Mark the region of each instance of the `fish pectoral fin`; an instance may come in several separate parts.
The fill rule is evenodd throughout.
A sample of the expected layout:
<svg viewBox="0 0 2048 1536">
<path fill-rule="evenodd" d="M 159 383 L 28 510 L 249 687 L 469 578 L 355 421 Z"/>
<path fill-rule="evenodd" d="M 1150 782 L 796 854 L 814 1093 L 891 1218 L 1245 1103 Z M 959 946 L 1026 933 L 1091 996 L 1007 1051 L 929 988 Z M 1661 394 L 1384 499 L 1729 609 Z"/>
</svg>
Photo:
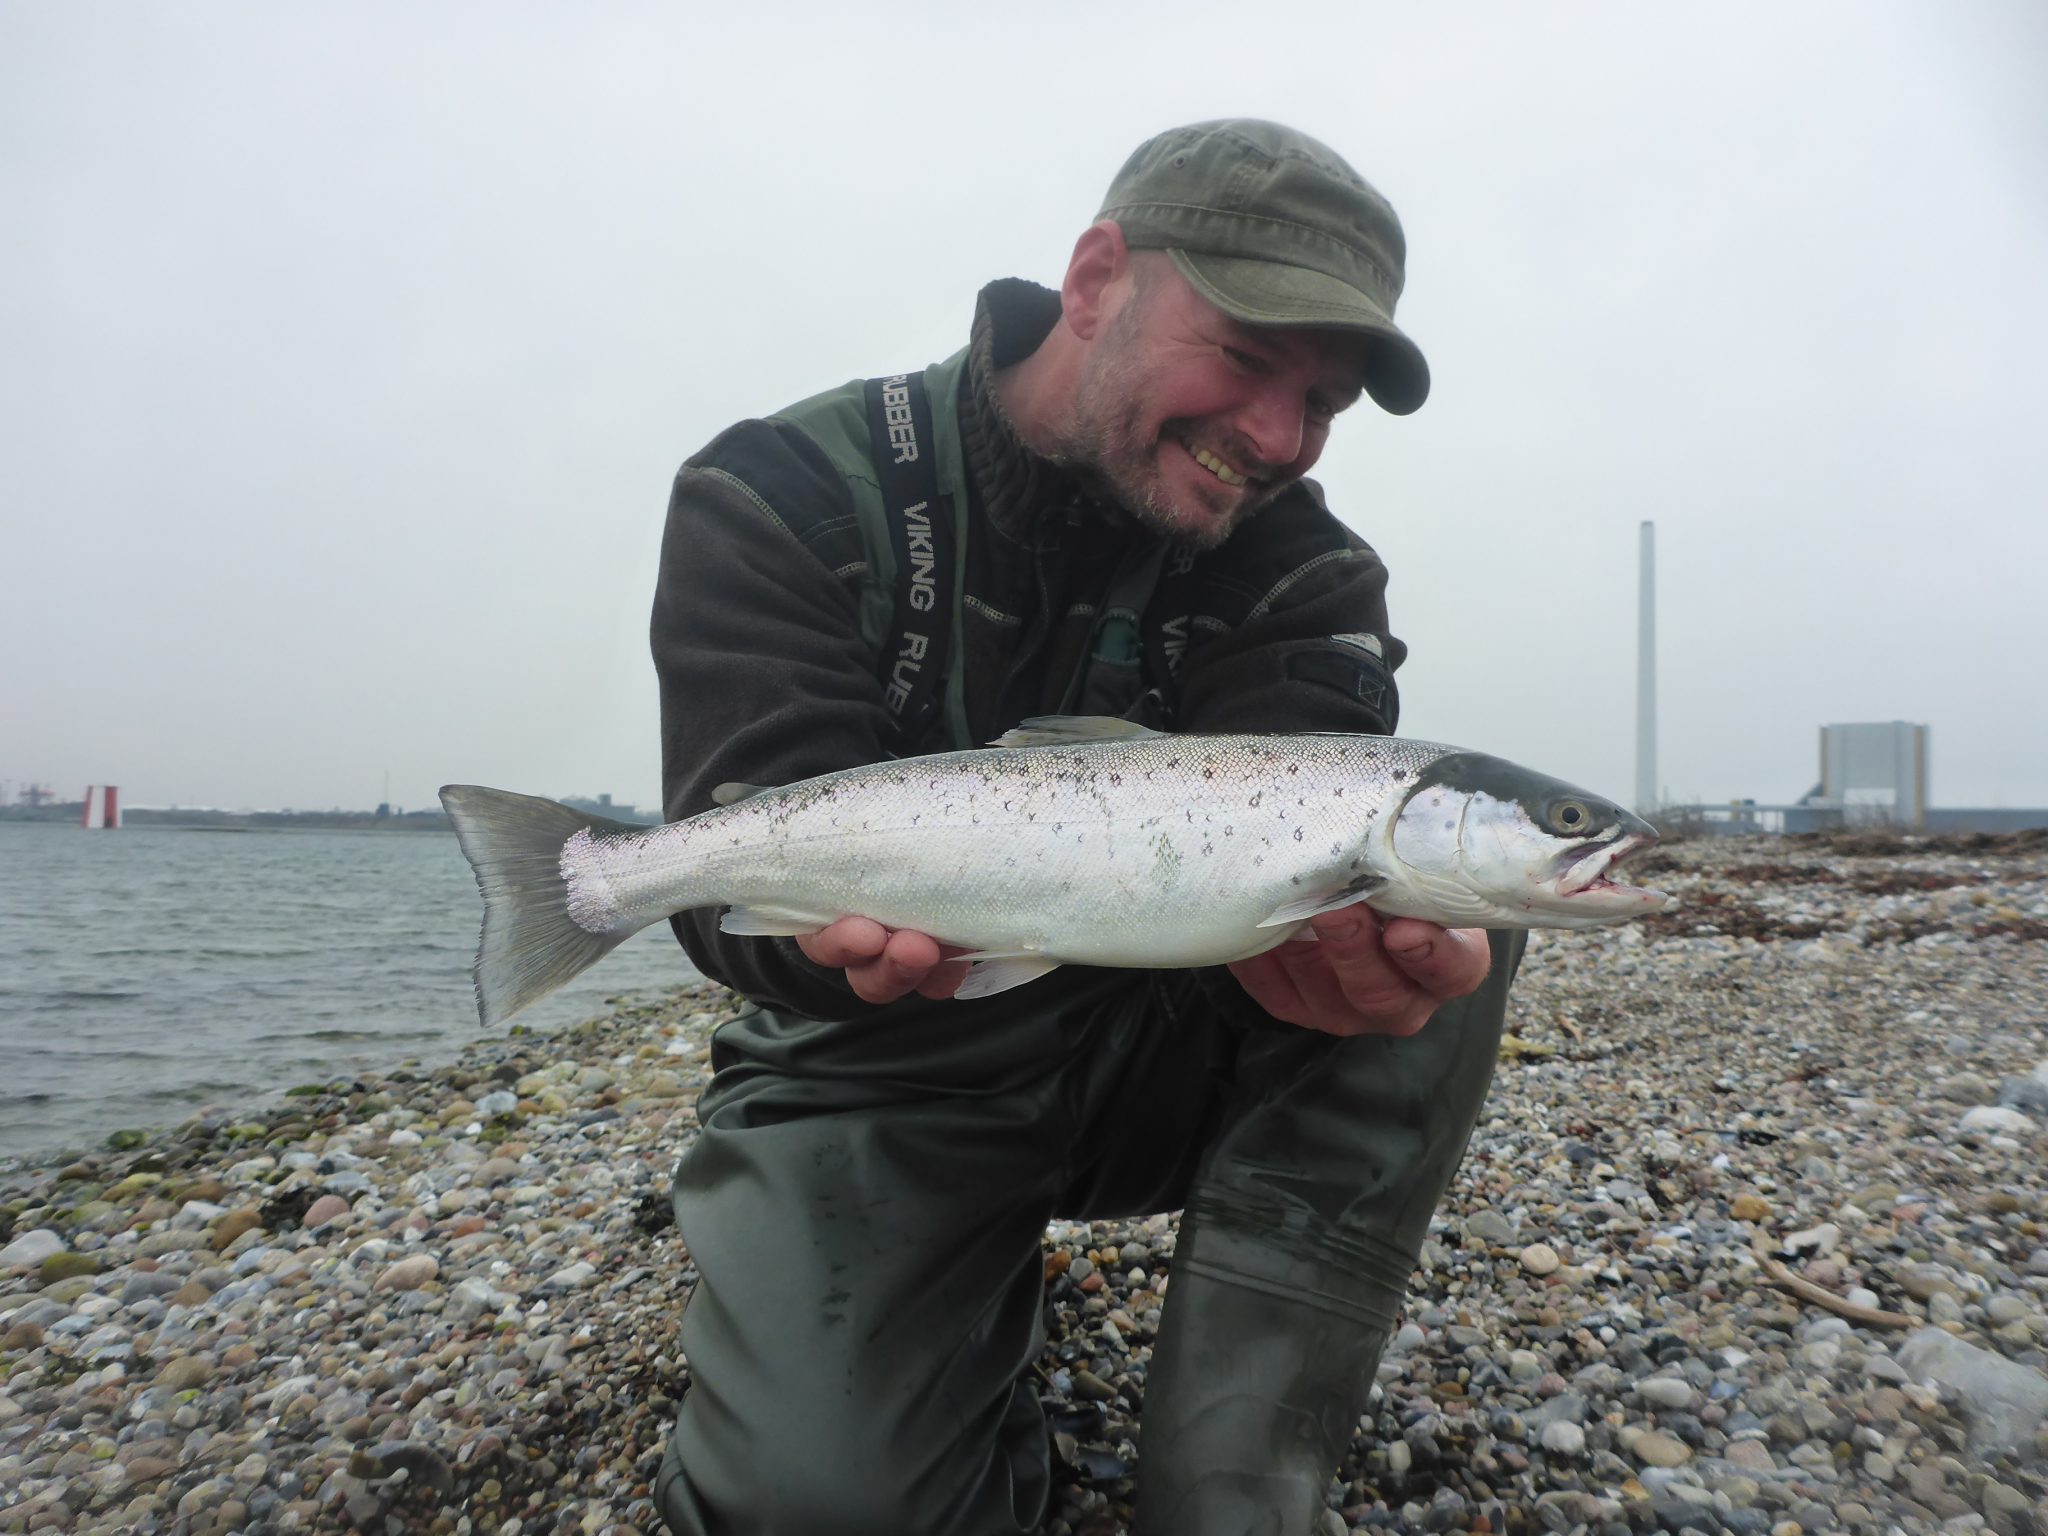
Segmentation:
<svg viewBox="0 0 2048 1536">
<path fill-rule="evenodd" d="M 766 792 L 778 786 L 761 785 L 738 782 L 726 782 L 714 788 L 711 797 L 715 805 L 724 807 Z"/>
<path fill-rule="evenodd" d="M 1361 876 L 1334 890 L 1326 889 L 1292 900 L 1277 908 L 1256 926 L 1263 928 L 1279 926 L 1303 921 L 1315 915 L 1367 901 L 1387 888 L 1387 881 L 1377 876 Z"/>
<path fill-rule="evenodd" d="M 719 921 L 720 930 L 730 934 L 756 936 L 794 936 L 815 933 L 830 925 L 840 914 L 823 914 L 768 904 L 734 905 L 722 915 Z"/>
<path fill-rule="evenodd" d="M 1114 717 L 1048 715 L 1027 718 L 989 743 L 993 747 L 1014 748 L 1148 738 L 1165 734 L 1137 723 Z"/>
<path fill-rule="evenodd" d="M 1000 956 L 978 961 L 971 966 L 965 979 L 954 995 L 956 999 L 971 999 L 992 995 L 1032 981 L 1058 968 L 1061 962 L 1038 955 L 1025 954 Z"/>
</svg>

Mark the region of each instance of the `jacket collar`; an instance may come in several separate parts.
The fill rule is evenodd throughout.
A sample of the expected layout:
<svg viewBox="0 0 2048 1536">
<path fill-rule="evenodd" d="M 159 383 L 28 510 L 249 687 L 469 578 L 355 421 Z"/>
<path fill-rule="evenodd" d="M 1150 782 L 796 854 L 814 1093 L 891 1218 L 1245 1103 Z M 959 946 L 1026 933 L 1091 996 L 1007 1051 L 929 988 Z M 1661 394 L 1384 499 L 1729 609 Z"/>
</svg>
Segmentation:
<svg viewBox="0 0 2048 1536">
<path fill-rule="evenodd" d="M 969 478 L 992 527 L 1010 541 L 1027 547 L 1039 545 L 1062 521 L 1125 523 L 1122 513 L 1102 507 L 1072 472 L 1025 445 L 996 394 L 995 374 L 1034 352 L 1061 317 L 1059 293 L 1027 280 L 1008 278 L 989 283 L 979 294 L 970 342 L 967 378 L 962 401 L 962 442 Z"/>
</svg>

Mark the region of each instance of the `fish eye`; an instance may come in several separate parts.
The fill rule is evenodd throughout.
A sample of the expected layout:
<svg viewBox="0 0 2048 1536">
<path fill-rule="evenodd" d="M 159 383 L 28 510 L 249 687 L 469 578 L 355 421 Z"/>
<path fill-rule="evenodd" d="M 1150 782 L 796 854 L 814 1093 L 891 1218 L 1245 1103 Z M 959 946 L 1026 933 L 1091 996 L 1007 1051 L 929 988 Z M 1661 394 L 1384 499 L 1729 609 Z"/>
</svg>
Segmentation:
<svg viewBox="0 0 2048 1536">
<path fill-rule="evenodd" d="M 1559 801 L 1550 808 L 1549 819 L 1556 832 L 1567 835 L 1582 835 L 1593 826 L 1593 818 L 1589 807 L 1582 802 L 1574 800 Z"/>
</svg>

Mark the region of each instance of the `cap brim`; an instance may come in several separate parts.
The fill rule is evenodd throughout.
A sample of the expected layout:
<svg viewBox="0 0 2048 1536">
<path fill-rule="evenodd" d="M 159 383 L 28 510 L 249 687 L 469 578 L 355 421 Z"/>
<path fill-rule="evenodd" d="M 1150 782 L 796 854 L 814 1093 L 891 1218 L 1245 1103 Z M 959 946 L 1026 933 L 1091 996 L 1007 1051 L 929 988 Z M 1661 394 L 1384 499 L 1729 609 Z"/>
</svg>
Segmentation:
<svg viewBox="0 0 2048 1536">
<path fill-rule="evenodd" d="M 1406 415 L 1421 407 L 1431 388 L 1428 365 L 1418 347 L 1363 292 L 1327 274 L 1294 265 L 1171 249 L 1169 253 L 1179 271 L 1204 298 L 1228 315 L 1248 325 L 1319 328 L 1351 331 L 1371 337 L 1375 343 L 1365 350 L 1365 389 L 1389 414 Z"/>
</svg>

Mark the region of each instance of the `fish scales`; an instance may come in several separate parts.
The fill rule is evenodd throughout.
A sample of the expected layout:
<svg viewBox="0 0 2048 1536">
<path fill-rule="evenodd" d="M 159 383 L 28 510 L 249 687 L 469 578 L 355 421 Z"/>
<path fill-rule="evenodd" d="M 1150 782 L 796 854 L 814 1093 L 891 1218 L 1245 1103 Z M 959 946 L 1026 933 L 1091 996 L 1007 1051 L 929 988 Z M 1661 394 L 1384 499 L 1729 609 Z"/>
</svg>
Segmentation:
<svg viewBox="0 0 2048 1536">
<path fill-rule="evenodd" d="M 646 833 L 592 837 L 576 861 L 608 889 L 611 927 L 647 914 L 716 903 L 804 912 L 826 919 L 856 911 L 888 926 L 919 929 L 972 949 L 1029 949 L 1075 963 L 1169 965 L 1218 963 L 1218 944 L 1256 954 L 1287 935 L 1256 926 L 1293 892 L 1364 868 L 1365 845 L 1385 804 L 1445 749 L 1393 738 L 1310 737 L 1170 736 L 1084 746 L 996 749 L 898 761 L 815 779 Z"/>
<path fill-rule="evenodd" d="M 734 934 L 810 934 L 849 914 L 924 933 L 972 952 L 962 999 L 1021 985 L 1064 962 L 1137 967 L 1214 965 L 1260 953 L 1299 931 L 1313 915 L 1366 901 L 1383 915 L 1487 927 L 1587 927 L 1667 908 L 1670 897 L 1614 880 L 1619 862 L 1656 841 L 1653 828 L 1612 802 L 1496 757 L 1427 742 L 1356 734 L 1165 736 L 1123 722 L 1055 718 L 1029 721 L 990 748 L 867 765 L 770 790 L 723 785 L 717 810 L 654 829 L 631 827 L 548 801 L 472 785 L 446 785 L 441 794 L 486 901 L 476 975 L 483 1020 L 498 1023 L 598 960 L 631 933 L 683 909 L 726 905 L 720 927 Z"/>
</svg>

